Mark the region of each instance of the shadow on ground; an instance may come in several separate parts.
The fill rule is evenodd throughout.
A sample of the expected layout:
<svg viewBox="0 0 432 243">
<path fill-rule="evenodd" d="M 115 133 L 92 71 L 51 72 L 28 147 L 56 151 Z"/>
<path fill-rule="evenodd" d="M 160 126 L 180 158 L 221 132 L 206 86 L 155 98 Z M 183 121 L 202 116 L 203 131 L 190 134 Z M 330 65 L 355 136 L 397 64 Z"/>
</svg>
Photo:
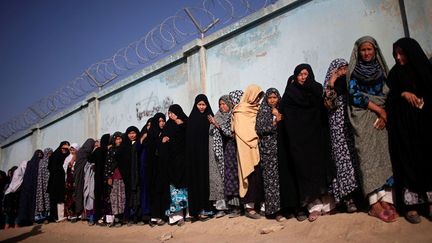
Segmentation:
<svg viewBox="0 0 432 243">
<path fill-rule="evenodd" d="M 6 243 L 13 242 L 17 242 L 25 240 L 30 237 L 38 235 L 44 233 L 41 231 L 42 225 L 36 225 L 28 232 L 26 232 L 8 239 L 6 239 L 3 241 L 1 242 L 8 242 Z"/>
</svg>

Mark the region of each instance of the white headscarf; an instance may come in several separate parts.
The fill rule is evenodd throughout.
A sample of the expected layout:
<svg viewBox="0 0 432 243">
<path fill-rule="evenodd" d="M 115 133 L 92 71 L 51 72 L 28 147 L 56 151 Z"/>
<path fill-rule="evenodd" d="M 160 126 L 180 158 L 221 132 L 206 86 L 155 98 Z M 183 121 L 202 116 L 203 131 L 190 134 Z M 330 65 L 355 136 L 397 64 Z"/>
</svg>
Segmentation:
<svg viewBox="0 0 432 243">
<path fill-rule="evenodd" d="M 66 174 L 68 165 L 71 160 L 72 160 L 72 156 L 74 155 L 70 154 L 65 158 L 65 160 L 63 166 L 65 173 L 65 181 L 66 179 L 67 174 L 66 176 Z M 71 145 L 70 143 L 70 148 L 74 148 L 77 152 L 80 148 L 80 146 L 76 143 L 72 143 Z"/>
<path fill-rule="evenodd" d="M 16 192 L 21 185 L 22 184 L 24 175 L 28 161 L 22 161 L 14 172 L 11 182 L 8 187 L 6 191 L 5 190 L 5 195 L 7 194 Z"/>
</svg>

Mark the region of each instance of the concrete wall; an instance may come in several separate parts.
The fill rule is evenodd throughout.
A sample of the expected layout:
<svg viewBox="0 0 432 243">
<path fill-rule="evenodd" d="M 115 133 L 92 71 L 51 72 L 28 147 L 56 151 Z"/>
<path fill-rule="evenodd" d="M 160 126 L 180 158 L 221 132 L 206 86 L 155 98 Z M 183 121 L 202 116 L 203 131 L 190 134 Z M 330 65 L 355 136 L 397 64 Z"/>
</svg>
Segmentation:
<svg viewBox="0 0 432 243">
<path fill-rule="evenodd" d="M 141 128 L 149 117 L 158 111 L 165 112 L 170 104 L 177 103 L 183 107 L 186 114 L 189 114 L 195 97 L 199 93 L 207 93 L 214 111 L 217 111 L 217 101 L 220 96 L 236 89 L 243 89 L 251 83 L 256 83 L 264 89 L 275 87 L 283 92 L 286 81 L 297 64 L 306 62 L 312 65 L 317 81 L 322 82 L 330 61 L 339 57 L 349 59 L 355 41 L 361 36 L 370 35 L 376 38 L 390 68 L 394 63 L 392 56 L 392 43 L 405 34 L 398 0 L 316 0 L 310 1 L 280 0 L 275 4 L 259 11 L 202 39 L 195 40 L 183 46 L 183 49 L 132 75 L 106 89 L 89 96 L 87 100 L 29 130 L 13 136 L 1 144 L 0 157 L 0 169 L 5 170 L 25 159 L 29 159 L 35 149 L 49 147 L 56 148 L 61 140 L 82 143 L 89 137 L 99 137 L 103 134 L 124 131 L 130 124 Z M 409 30 L 412 37 L 418 40 L 430 57 L 432 53 L 432 1 L 405 1 L 405 5 Z"/>
<path fill-rule="evenodd" d="M 34 152 L 32 144 L 32 136 L 28 136 L 26 137 L 21 139 L 15 142 L 10 146 L 5 147 L 1 149 L 1 165 L 0 169 L 4 171 L 6 171 L 10 168 L 15 165 L 18 165 L 21 161 L 28 160 L 30 159 Z"/>
<path fill-rule="evenodd" d="M 59 145 L 60 142 L 64 140 L 70 141 L 71 143 L 75 142 L 81 145 L 85 140 L 87 136 L 86 121 L 87 115 L 85 109 L 81 109 L 71 114 L 66 118 L 58 121 L 40 129 L 40 141 L 37 146 L 39 148 L 45 148 L 50 147 L 55 150 Z"/>
</svg>

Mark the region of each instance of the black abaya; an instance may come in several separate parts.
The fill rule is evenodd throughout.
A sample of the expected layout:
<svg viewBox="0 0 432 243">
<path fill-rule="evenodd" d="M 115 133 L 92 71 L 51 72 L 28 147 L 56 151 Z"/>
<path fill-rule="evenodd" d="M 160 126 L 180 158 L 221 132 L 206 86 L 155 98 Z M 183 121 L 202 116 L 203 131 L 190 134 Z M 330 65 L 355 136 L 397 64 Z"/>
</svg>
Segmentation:
<svg viewBox="0 0 432 243">
<path fill-rule="evenodd" d="M 432 191 L 432 180 L 430 174 L 432 168 L 429 151 L 432 146 L 431 140 L 432 132 L 431 121 L 432 109 L 431 100 L 432 74 L 432 66 L 428 61 L 426 56 L 416 41 L 410 38 L 403 38 L 394 43 L 393 48 L 401 48 L 407 59 L 407 63 L 403 65 L 396 64 L 391 70 L 388 77 L 388 82 L 390 89 L 390 93 L 388 103 L 388 127 L 390 142 L 390 148 L 397 191 L 400 199 L 403 189 L 407 189 L 411 192 L 415 192 L 424 196 L 426 192 Z M 400 95 L 404 92 L 409 92 L 414 94 L 419 98 L 424 98 L 424 105 L 422 109 L 413 106 L 405 99 Z"/>
<path fill-rule="evenodd" d="M 295 68 L 294 76 L 294 80 L 302 70 L 306 69 L 309 73 L 307 78 L 303 85 L 295 81 L 287 85 L 282 101 L 281 106 L 284 116 L 284 122 L 287 139 L 288 154 L 289 158 L 288 163 L 292 162 L 296 179 L 300 206 L 304 206 L 328 191 L 328 184 L 331 180 L 333 167 L 330 162 L 326 149 L 328 142 L 326 138 L 326 117 L 322 94 L 322 86 L 314 80 L 314 75 L 311 68 L 308 64 L 301 64 Z"/>
<path fill-rule="evenodd" d="M 209 114 L 214 116 L 207 98 L 204 94 L 199 94 L 195 99 L 194 105 L 188 120 L 188 124 L 186 130 L 186 152 L 187 174 L 189 206 L 190 215 L 195 216 L 199 214 L 203 210 L 210 210 L 209 191 L 209 128 L 210 124 L 207 117 Z M 200 101 L 204 101 L 207 106 L 205 111 L 202 113 L 198 110 L 197 105 Z"/>
</svg>

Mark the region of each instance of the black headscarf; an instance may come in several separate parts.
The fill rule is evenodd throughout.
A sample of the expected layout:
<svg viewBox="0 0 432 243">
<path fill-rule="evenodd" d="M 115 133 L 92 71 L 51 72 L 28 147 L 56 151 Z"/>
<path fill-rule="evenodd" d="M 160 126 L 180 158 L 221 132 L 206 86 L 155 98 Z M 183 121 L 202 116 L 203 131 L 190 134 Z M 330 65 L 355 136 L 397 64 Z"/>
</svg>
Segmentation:
<svg viewBox="0 0 432 243">
<path fill-rule="evenodd" d="M 21 186 L 21 190 L 20 197 L 18 218 L 19 222 L 25 224 L 33 222 L 35 214 L 36 200 L 37 180 L 39 164 L 40 161 L 43 157 L 43 151 L 38 149 L 34 153 L 30 161 L 28 161 Z"/>
<path fill-rule="evenodd" d="M 285 112 L 284 109 L 290 103 L 294 103 L 301 107 L 307 107 L 312 105 L 311 100 L 311 96 L 318 97 L 322 97 L 323 91 L 321 85 L 315 81 L 313 70 L 309 64 L 301 64 L 295 67 L 294 74 L 287 80 L 289 80 L 282 98 L 280 105 L 282 111 Z M 303 85 L 297 82 L 297 77 L 300 73 L 304 69 L 308 71 L 308 75 Z"/>
<path fill-rule="evenodd" d="M 65 159 L 69 154 L 69 150 L 66 151 L 66 153 L 62 153 L 62 146 L 67 145 L 69 146 L 71 144 L 67 141 L 62 141 L 57 149 L 53 153 L 50 157 L 48 163 L 49 176 L 48 187 L 48 191 L 50 195 L 50 200 L 53 205 L 57 203 L 64 202 L 65 192 L 65 172 L 63 166 Z M 53 209 L 50 211 L 58 211 Z"/>
<path fill-rule="evenodd" d="M 162 113 L 157 113 L 152 117 L 151 121 L 151 125 L 149 131 L 149 137 L 156 138 L 158 138 L 162 130 L 159 126 L 159 120 L 161 117 L 164 121 L 166 120 L 166 116 Z"/>
<path fill-rule="evenodd" d="M 393 44 L 393 54 L 395 57 L 395 51 L 398 47 L 402 49 L 404 54 L 407 59 L 406 65 L 399 65 L 398 63 L 391 69 L 392 78 L 393 80 L 395 76 L 399 76 L 400 79 L 405 79 L 411 81 L 399 84 L 404 86 L 404 83 L 409 83 L 406 85 L 412 85 L 412 87 L 404 87 L 408 88 L 418 96 L 422 97 L 426 95 L 426 96 L 430 96 L 432 92 L 432 66 L 429 61 L 426 55 L 416 40 L 407 37 L 400 39 Z M 388 85 L 392 85 L 391 83 Z"/>
<path fill-rule="evenodd" d="M 110 145 L 112 145 L 112 147 L 108 150 L 107 155 L 105 162 L 104 169 L 104 180 L 106 180 L 113 175 L 115 169 L 117 168 L 119 159 L 120 159 L 119 154 L 118 152 L 121 146 L 121 144 L 118 146 L 115 145 L 115 139 L 119 137 L 123 139 L 123 134 L 118 131 L 114 133 L 113 134 L 110 139 Z M 123 171 L 119 168 L 120 172 L 122 176 L 126 176 Z"/>
<path fill-rule="evenodd" d="M 147 126 L 150 122 L 151 123 L 152 118 L 149 118 L 146 122 L 142 128 L 140 132 L 140 136 L 142 136 L 146 133 L 148 132 Z"/>
<path fill-rule="evenodd" d="M 180 105 L 176 104 L 174 104 L 169 107 L 168 111 L 174 113 L 178 118 L 184 122 L 185 122 L 185 121 L 188 117 L 184 112 Z"/>
<path fill-rule="evenodd" d="M 209 128 L 210 124 L 207 117 L 210 113 L 213 117 L 213 113 L 207 98 L 204 94 L 200 94 L 195 99 L 194 105 L 189 117 L 186 132 L 186 163 L 188 163 L 187 167 L 188 189 L 189 205 L 190 215 L 198 215 L 200 211 L 209 207 Z M 198 110 L 197 105 L 200 101 L 204 101 L 207 106 L 204 112 L 202 113 Z"/>
</svg>

